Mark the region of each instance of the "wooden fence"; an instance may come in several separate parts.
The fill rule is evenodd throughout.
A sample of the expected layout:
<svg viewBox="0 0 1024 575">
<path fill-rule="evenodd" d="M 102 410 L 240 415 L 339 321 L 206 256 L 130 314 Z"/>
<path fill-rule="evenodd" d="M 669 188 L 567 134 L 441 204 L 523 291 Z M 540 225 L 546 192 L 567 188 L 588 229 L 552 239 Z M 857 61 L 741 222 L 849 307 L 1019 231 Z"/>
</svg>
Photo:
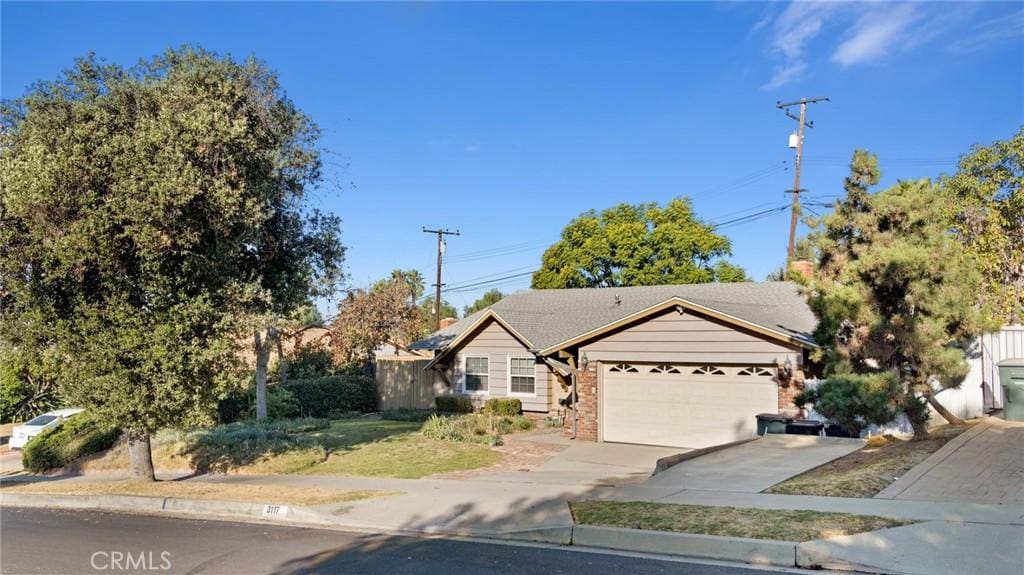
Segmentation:
<svg viewBox="0 0 1024 575">
<path fill-rule="evenodd" d="M 434 396 L 444 393 L 445 386 L 433 371 L 424 371 L 429 359 L 401 358 L 378 358 L 376 362 L 375 377 L 379 409 L 383 410 L 401 408 L 426 409 L 434 407 Z"/>
</svg>

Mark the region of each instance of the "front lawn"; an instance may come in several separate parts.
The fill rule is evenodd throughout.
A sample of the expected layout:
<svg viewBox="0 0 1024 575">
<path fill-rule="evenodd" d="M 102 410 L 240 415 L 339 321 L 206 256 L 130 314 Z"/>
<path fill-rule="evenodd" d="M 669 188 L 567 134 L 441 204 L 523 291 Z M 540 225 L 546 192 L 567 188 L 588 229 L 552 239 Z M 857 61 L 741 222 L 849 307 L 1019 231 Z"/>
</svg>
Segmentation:
<svg viewBox="0 0 1024 575">
<path fill-rule="evenodd" d="M 928 439 L 919 441 L 883 436 L 872 438 L 868 445 L 857 451 L 770 487 L 765 493 L 846 497 L 873 497 L 961 433 L 970 428 L 969 424 L 961 426 L 947 425 L 933 428 Z"/>
<path fill-rule="evenodd" d="M 578 524 L 711 535 L 800 542 L 841 536 L 910 524 L 915 522 L 872 516 L 799 510 L 778 510 L 637 502 L 595 501 L 570 502 L 573 519 Z"/>
<path fill-rule="evenodd" d="M 473 469 L 494 464 L 502 458 L 502 454 L 484 445 L 443 441 L 425 437 L 420 431 L 421 423 L 378 419 L 373 416 L 335 420 L 294 420 L 263 426 L 248 424 L 231 424 L 208 430 L 185 431 L 164 430 L 153 437 L 154 462 L 158 469 L 170 471 L 201 471 L 261 474 L 298 474 L 417 478 L 432 474 Z M 118 470 L 127 468 L 127 454 L 123 443 L 101 456 L 81 462 L 77 467 L 83 471 Z"/>
<path fill-rule="evenodd" d="M 85 495 L 133 495 L 196 499 L 212 499 L 216 500 L 298 505 L 318 505 L 352 501 L 393 494 L 385 491 L 361 490 L 354 491 L 271 485 L 248 485 L 211 483 L 196 481 L 165 481 L 149 482 L 127 481 L 97 481 L 68 480 L 62 481 L 28 482 L 6 482 L 0 485 L 0 491 L 7 493 Z"/>
</svg>

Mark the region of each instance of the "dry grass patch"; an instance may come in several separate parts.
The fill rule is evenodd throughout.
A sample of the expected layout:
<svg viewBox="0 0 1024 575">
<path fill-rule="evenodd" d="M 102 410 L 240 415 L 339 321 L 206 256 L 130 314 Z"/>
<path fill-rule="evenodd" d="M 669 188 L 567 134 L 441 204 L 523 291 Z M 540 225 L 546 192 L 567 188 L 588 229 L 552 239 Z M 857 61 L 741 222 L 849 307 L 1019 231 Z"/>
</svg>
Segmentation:
<svg viewBox="0 0 1024 575">
<path fill-rule="evenodd" d="M 900 439 L 890 436 L 875 436 L 864 448 L 819 467 L 768 488 L 765 493 L 866 498 L 874 496 L 958 435 L 971 427 L 972 423 L 964 426 L 945 425 L 932 429 L 928 439 L 919 441 Z"/>
<path fill-rule="evenodd" d="M 39 482 L 6 482 L 0 485 L 0 491 L 7 493 L 84 495 L 127 495 L 219 500 L 298 505 L 318 505 L 352 501 L 395 494 L 391 492 L 368 490 L 353 491 L 270 485 L 244 485 L 211 483 L 195 481 L 159 481 L 155 482 L 66 480 Z"/>
<path fill-rule="evenodd" d="M 798 510 L 778 510 L 637 502 L 593 501 L 570 502 L 573 519 L 578 524 L 711 535 L 800 542 L 841 536 L 910 524 L 915 522 L 872 516 Z"/>
</svg>

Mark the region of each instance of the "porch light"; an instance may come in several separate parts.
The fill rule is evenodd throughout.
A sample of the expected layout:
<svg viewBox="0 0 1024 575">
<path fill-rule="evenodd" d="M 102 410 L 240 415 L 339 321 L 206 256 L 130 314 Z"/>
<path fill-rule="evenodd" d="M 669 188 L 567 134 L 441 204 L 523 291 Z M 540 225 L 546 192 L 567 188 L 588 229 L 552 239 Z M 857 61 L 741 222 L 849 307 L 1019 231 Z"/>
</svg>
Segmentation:
<svg viewBox="0 0 1024 575">
<path fill-rule="evenodd" d="M 791 376 L 793 372 L 793 364 L 790 357 L 789 359 L 788 356 L 784 363 L 784 371 L 787 377 Z"/>
<path fill-rule="evenodd" d="M 586 370 L 589 364 L 589 360 L 586 354 L 586 352 L 584 352 L 581 358 L 581 366 L 582 370 Z"/>
</svg>

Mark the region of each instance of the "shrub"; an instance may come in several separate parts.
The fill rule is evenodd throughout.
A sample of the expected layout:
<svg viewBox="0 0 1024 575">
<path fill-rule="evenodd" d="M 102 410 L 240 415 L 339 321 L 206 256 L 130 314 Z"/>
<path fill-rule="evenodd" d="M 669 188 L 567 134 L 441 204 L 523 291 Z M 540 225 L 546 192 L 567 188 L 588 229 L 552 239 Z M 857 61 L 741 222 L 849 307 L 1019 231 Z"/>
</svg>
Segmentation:
<svg viewBox="0 0 1024 575">
<path fill-rule="evenodd" d="M 426 437 L 439 440 L 460 442 L 466 440 L 466 437 L 460 429 L 454 417 L 444 416 L 433 414 L 426 421 L 421 429 L 422 432 Z"/>
<path fill-rule="evenodd" d="M 180 454 L 189 456 L 198 472 L 221 472 L 260 461 L 272 456 L 299 449 L 318 451 L 317 459 L 321 461 L 327 458 L 326 450 L 313 438 L 299 434 L 329 427 L 328 420 L 311 418 L 294 419 L 264 422 L 239 422 L 218 426 L 208 430 L 195 430 L 187 432 L 183 440 Z"/>
<path fill-rule="evenodd" d="M 98 423 L 86 414 L 80 414 L 69 419 L 59 426 L 46 431 L 29 441 L 22 453 L 22 462 L 25 469 L 35 473 L 40 473 L 65 466 L 78 458 L 108 449 L 114 445 L 120 435 L 119 429 Z"/>
<path fill-rule="evenodd" d="M 364 375 L 345 375 L 306 379 L 290 379 L 284 387 L 292 393 L 298 402 L 300 414 L 304 416 L 327 417 L 333 412 L 371 412 L 376 410 L 376 393 L 375 384 L 372 378 Z"/>
<path fill-rule="evenodd" d="M 443 413 L 472 413 L 476 410 L 469 398 L 462 396 L 452 395 L 435 396 L 435 403 L 437 411 Z"/>
<path fill-rule="evenodd" d="M 513 398 L 494 398 L 486 400 L 484 405 L 483 414 L 503 416 L 516 416 L 520 414 L 522 410 L 522 405 L 521 400 Z"/>
<path fill-rule="evenodd" d="M 228 394 L 218 402 L 217 408 L 218 422 L 223 424 L 239 421 L 246 418 L 254 408 L 254 395 L 251 390 L 243 388 L 237 388 L 228 392 Z"/>
<path fill-rule="evenodd" d="M 317 344 L 306 344 L 297 346 L 292 355 L 287 361 L 287 377 L 289 381 L 297 379 L 310 379 L 337 375 L 338 367 L 335 363 L 330 351 Z M 280 382 L 280 361 L 271 366 L 268 375 L 268 381 L 276 383 Z"/>
<path fill-rule="evenodd" d="M 400 408 L 396 409 L 386 410 L 381 413 L 381 419 L 389 420 L 411 422 L 424 422 L 433 414 L 433 410 L 421 409 Z"/>
<path fill-rule="evenodd" d="M 267 419 L 274 420 L 294 418 L 300 414 L 300 405 L 295 395 L 288 389 L 277 386 L 267 389 Z M 255 416 L 255 405 L 253 405 L 251 415 Z"/>
<path fill-rule="evenodd" d="M 902 408 L 899 400 L 904 395 L 899 382 L 895 375 L 890 373 L 879 373 L 867 375 L 839 375 L 831 377 L 812 389 L 805 390 L 794 399 L 794 403 L 801 408 L 808 403 L 813 404 L 815 411 L 835 423 L 846 426 L 854 435 L 858 435 L 863 428 L 871 424 L 883 425 L 891 421 Z"/>
</svg>

